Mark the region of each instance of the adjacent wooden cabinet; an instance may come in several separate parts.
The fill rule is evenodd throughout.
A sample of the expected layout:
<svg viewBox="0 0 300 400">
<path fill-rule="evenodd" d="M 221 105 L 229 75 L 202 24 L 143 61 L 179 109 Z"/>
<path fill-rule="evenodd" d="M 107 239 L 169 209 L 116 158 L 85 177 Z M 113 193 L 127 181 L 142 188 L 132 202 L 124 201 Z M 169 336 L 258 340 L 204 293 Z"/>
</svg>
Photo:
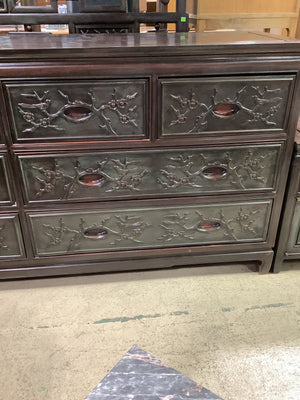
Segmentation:
<svg viewBox="0 0 300 400">
<path fill-rule="evenodd" d="M 296 30 L 300 6 L 299 0 L 288 0 L 284 1 L 278 0 L 253 0 L 249 1 L 243 0 L 227 0 L 226 2 L 218 0 L 214 1 L 204 0 L 187 0 L 187 11 L 190 15 L 192 24 L 198 31 L 220 29 L 243 29 L 262 30 L 269 31 L 273 28 L 281 29 L 283 35 L 295 37 Z"/>
<path fill-rule="evenodd" d="M 25 37 L 16 35 L 4 37 L 0 45 L 0 139 L 0 278 L 14 278 L 103 272 L 231 262 L 258 261 L 260 272 L 265 273 L 270 270 L 293 144 L 299 104 L 300 42 L 247 32 L 223 33 L 211 33 L 84 35 Z"/>
<path fill-rule="evenodd" d="M 284 260 L 300 259 L 300 124 L 298 124 L 298 128 L 296 136 L 294 155 L 292 160 L 289 178 L 286 193 L 281 222 L 279 228 L 277 245 L 275 249 L 274 265 L 273 268 L 274 272 L 280 272 Z"/>
</svg>

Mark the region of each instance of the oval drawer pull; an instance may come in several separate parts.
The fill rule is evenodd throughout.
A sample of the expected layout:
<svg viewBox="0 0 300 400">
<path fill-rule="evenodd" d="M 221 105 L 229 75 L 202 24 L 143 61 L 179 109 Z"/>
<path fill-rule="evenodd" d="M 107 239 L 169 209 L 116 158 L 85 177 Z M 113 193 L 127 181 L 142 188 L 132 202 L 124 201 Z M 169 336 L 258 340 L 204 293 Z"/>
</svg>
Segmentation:
<svg viewBox="0 0 300 400">
<path fill-rule="evenodd" d="M 87 107 L 81 106 L 70 106 L 65 109 L 64 114 L 70 121 L 77 122 L 85 121 L 86 119 L 90 118 L 91 114 L 92 114 L 91 110 Z"/>
<path fill-rule="evenodd" d="M 213 112 L 215 115 L 221 118 L 227 118 L 232 116 L 238 113 L 240 109 L 240 108 L 237 104 L 233 103 L 219 103 L 214 107 Z"/>
<path fill-rule="evenodd" d="M 102 186 L 105 181 L 105 177 L 102 175 L 98 173 L 92 172 L 94 173 L 85 173 L 80 175 L 78 179 L 79 183 L 80 183 L 85 186 Z"/>
<path fill-rule="evenodd" d="M 89 239 L 104 239 L 108 233 L 108 231 L 102 228 L 96 227 L 88 227 L 84 232 L 84 236 Z"/>
<path fill-rule="evenodd" d="M 220 229 L 221 225 L 219 222 L 213 221 L 203 221 L 198 225 L 198 229 L 203 232 L 211 232 Z"/>
<path fill-rule="evenodd" d="M 202 171 L 203 176 L 208 179 L 212 180 L 216 180 L 225 177 L 227 174 L 227 169 L 221 166 L 207 166 L 209 167 L 205 167 Z"/>
</svg>

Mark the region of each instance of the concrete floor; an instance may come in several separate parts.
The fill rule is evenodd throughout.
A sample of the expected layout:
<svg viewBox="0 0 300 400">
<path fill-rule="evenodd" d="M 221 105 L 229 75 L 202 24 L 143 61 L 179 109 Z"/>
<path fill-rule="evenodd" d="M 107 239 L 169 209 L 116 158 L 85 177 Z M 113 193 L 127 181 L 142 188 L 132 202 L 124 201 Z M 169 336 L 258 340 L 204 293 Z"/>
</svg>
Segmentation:
<svg viewBox="0 0 300 400">
<path fill-rule="evenodd" d="M 293 263 L 292 268 L 279 274 L 261 276 L 249 270 L 245 265 L 171 270 L 120 274 L 5 282 L 0 283 L 0 314 L 1 318 L 0 337 L 1 365 L 0 374 L 0 400 L 82 400 L 129 349 L 134 343 L 227 400 L 300 400 L 300 264 Z"/>
</svg>

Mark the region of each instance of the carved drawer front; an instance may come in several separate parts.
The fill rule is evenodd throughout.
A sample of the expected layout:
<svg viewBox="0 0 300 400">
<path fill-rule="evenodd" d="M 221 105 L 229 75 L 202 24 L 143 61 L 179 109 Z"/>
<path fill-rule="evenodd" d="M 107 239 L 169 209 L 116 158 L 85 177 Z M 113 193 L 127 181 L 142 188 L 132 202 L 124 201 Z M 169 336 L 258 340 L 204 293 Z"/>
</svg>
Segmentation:
<svg viewBox="0 0 300 400">
<path fill-rule="evenodd" d="M 19 220 L 17 215 L 3 214 L 0 217 L 0 259 L 11 258 L 16 258 L 24 256 L 24 249 Z"/>
<path fill-rule="evenodd" d="M 226 132 L 277 131 L 282 131 L 286 129 L 286 119 L 288 115 L 291 94 L 295 76 L 287 75 L 285 76 L 235 77 L 225 78 L 189 78 L 161 80 L 162 104 L 161 136 L 174 135 L 202 135 L 215 132 Z"/>
<path fill-rule="evenodd" d="M 72 212 L 46 213 L 30 213 L 29 218 L 32 226 L 35 251 L 36 255 L 69 254 L 89 252 L 97 252 L 135 249 L 158 248 L 191 245 L 199 245 L 225 243 L 261 242 L 266 240 L 272 201 L 255 201 L 239 203 L 204 205 L 185 205 L 174 207 L 156 207 L 150 208 L 142 207 L 129 210 L 125 209 L 117 209 L 109 211 Z"/>
<path fill-rule="evenodd" d="M 9 183 L 10 178 L 8 173 L 6 155 L 0 155 L 0 206 L 6 206 L 13 205 L 14 203 L 12 191 L 11 191 Z"/>
<path fill-rule="evenodd" d="M 21 83 L 6 84 L 13 135 L 15 141 L 69 140 L 88 139 L 115 139 L 132 137 L 137 138 L 146 136 L 147 84 L 146 80 L 137 79 L 125 81 L 97 81 L 77 82 L 33 83 L 27 84 Z"/>
<path fill-rule="evenodd" d="M 207 148 L 197 148 L 181 150 L 163 150 L 93 153 L 78 156 L 74 155 L 49 155 L 19 156 L 25 187 L 25 197 L 27 203 L 42 201 L 102 200 L 124 198 L 133 198 L 182 195 L 213 194 L 217 192 L 236 192 L 256 190 L 275 190 L 281 144 L 271 145 Z"/>
</svg>

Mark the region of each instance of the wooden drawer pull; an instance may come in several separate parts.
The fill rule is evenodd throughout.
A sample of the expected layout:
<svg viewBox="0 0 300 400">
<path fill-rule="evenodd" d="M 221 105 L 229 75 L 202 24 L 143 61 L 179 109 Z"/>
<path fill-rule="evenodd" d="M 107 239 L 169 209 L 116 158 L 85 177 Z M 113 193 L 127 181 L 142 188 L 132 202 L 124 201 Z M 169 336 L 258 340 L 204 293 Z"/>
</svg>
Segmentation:
<svg viewBox="0 0 300 400">
<path fill-rule="evenodd" d="M 91 117 L 92 113 L 91 109 L 87 108 L 89 107 L 79 106 L 70 106 L 65 109 L 64 114 L 67 118 L 69 120 L 73 122 L 82 122 Z"/>
<path fill-rule="evenodd" d="M 102 175 L 98 173 L 92 172 L 94 173 L 84 173 L 80 175 L 78 179 L 79 183 L 85 186 L 98 186 L 96 187 L 102 186 L 105 181 L 105 177 Z"/>
<path fill-rule="evenodd" d="M 227 118 L 232 116 L 236 114 L 240 111 L 240 107 L 237 104 L 233 103 L 219 103 L 214 107 L 213 112 L 215 115 L 221 118 Z"/>
<path fill-rule="evenodd" d="M 203 232 L 211 232 L 217 230 L 221 228 L 221 224 L 219 222 L 215 221 L 203 221 L 198 225 L 198 229 Z"/>
<path fill-rule="evenodd" d="M 207 166 L 209 167 L 205 167 L 202 171 L 203 176 L 208 179 L 212 180 L 216 180 L 225 177 L 227 174 L 227 169 L 221 166 Z"/>
<path fill-rule="evenodd" d="M 88 227 L 84 232 L 84 236 L 89 239 L 104 239 L 108 233 L 108 231 L 102 228 L 96 227 Z"/>
</svg>

